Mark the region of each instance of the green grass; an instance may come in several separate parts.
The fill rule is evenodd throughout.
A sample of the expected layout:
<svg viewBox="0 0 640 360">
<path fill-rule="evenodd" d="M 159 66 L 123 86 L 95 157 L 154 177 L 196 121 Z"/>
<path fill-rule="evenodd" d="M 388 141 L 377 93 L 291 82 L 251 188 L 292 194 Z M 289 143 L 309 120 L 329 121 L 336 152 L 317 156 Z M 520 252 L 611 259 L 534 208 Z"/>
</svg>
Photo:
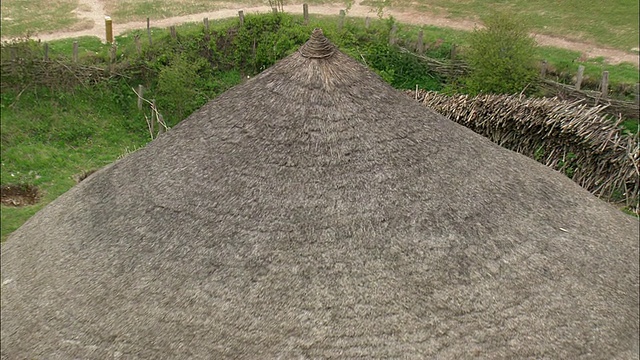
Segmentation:
<svg viewBox="0 0 640 360">
<path fill-rule="evenodd" d="M 520 0 L 393 0 L 392 5 L 395 7 L 420 12 L 434 13 L 441 16 L 447 16 L 453 19 L 465 19 L 480 20 L 496 11 L 509 11 L 519 15 L 534 32 L 549 35 L 587 42 L 628 51 L 632 48 L 638 47 L 639 41 L 638 35 L 639 21 L 639 4 L 637 0 L 586 1 L 582 0 L 540 0 L 536 1 Z"/>
<path fill-rule="evenodd" d="M 149 140 L 143 115 L 137 112 L 134 98 L 124 94 L 121 100 L 117 101 L 114 95 L 119 92 L 109 87 L 124 88 L 123 84 L 113 83 L 86 89 L 80 88 L 72 92 L 54 92 L 43 89 L 25 92 L 17 99 L 15 92 L 5 92 L 0 95 L 2 157 L 1 184 L 19 183 L 35 185 L 43 192 L 42 201 L 36 205 L 17 208 L 2 205 L 1 237 L 2 241 L 39 209 L 65 192 L 75 184 L 73 175 L 105 166 L 130 149 L 142 146 Z"/>
<path fill-rule="evenodd" d="M 140 21 L 144 20 L 148 17 L 152 19 L 161 19 L 171 17 L 215 11 L 220 9 L 229 8 L 229 2 L 219 1 L 212 1 L 202 2 L 179 0 L 124 0 L 126 1 L 107 0 L 105 3 L 105 11 L 112 17 L 115 22 L 121 22 Z M 248 0 L 238 4 L 234 4 L 234 6 L 256 6 L 263 5 L 264 2 L 256 0 Z"/>
<path fill-rule="evenodd" d="M 92 27 L 93 23 L 88 20 L 78 18 L 73 11 L 78 7 L 78 0 L 53 0 L 49 1 L 39 0 L 4 0 L 0 2 L 0 7 L 2 19 L 0 23 L 0 32 L 3 37 L 9 37 L 24 36 L 37 33 L 63 30 L 70 31 L 86 29 Z"/>
<path fill-rule="evenodd" d="M 600 78 L 603 71 L 610 71 L 610 76 L 609 78 L 611 83 L 618 83 L 622 82 L 629 83 L 637 83 L 640 79 L 640 75 L 637 68 L 634 65 L 626 63 L 614 65 L 608 64 L 601 58 L 580 59 L 580 53 L 574 51 L 563 49 L 548 47 L 539 47 L 540 58 L 547 60 L 549 64 L 552 64 L 556 72 L 565 72 L 576 73 L 580 65 L 585 66 L 585 81 L 589 78 Z"/>
</svg>

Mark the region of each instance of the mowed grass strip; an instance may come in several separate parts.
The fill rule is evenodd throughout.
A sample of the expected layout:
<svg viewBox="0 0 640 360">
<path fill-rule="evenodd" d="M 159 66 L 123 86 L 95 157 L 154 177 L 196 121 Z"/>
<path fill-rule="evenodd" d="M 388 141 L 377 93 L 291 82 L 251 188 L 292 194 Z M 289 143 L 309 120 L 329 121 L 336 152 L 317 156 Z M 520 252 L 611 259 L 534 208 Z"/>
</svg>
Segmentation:
<svg viewBox="0 0 640 360">
<path fill-rule="evenodd" d="M 241 2 L 230 2 L 213 0 L 204 2 L 200 1 L 186 0 L 107 0 L 104 1 L 105 7 L 105 11 L 112 17 L 114 21 L 121 23 L 144 20 L 148 17 L 152 19 L 159 19 L 214 11 L 222 9 L 241 7 L 246 6 L 248 7 L 265 5 L 265 2 L 260 0 L 245 0 Z"/>
<path fill-rule="evenodd" d="M 40 0 L 1 0 L 0 5 L 1 16 L 0 29 L 1 37 L 22 37 L 33 34 L 60 31 L 75 31 L 87 29 L 93 27 L 93 21 L 77 16 L 77 10 L 89 11 L 89 8 L 78 8 L 79 4 L 78 0 L 52 0 L 48 1 Z"/>
<path fill-rule="evenodd" d="M 587 1 L 581 0 L 540 0 L 536 1 L 524 0 L 501 1 L 497 0 L 393 0 L 392 4 L 394 8 L 418 13 L 423 12 L 430 13 L 455 19 L 481 20 L 495 11 L 507 11 L 518 15 L 522 18 L 527 20 L 527 24 L 536 33 L 592 43 L 627 51 L 631 51 L 639 46 L 639 2 L 635 0 Z M 366 0 L 361 3 L 374 5 L 381 0 Z"/>
</svg>

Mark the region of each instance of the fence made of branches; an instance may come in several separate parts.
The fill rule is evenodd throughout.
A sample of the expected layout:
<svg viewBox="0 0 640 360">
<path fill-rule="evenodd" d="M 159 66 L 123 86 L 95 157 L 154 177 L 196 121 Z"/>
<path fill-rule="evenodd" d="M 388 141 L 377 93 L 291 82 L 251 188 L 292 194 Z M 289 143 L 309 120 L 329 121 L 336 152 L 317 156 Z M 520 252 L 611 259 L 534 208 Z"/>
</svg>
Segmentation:
<svg viewBox="0 0 640 360">
<path fill-rule="evenodd" d="M 420 92 L 408 91 L 408 95 L 414 97 L 426 106 L 488 138 L 500 145 L 535 159 L 544 164 L 567 174 L 577 183 L 599 197 L 612 201 L 624 201 L 638 212 L 640 168 L 640 154 L 637 135 L 627 133 L 620 125 L 621 118 L 617 121 L 602 113 L 604 106 L 590 106 L 581 102 L 569 102 L 554 98 L 527 98 L 519 96 L 495 95 L 482 95 L 475 97 L 464 95 L 448 96 L 433 92 Z"/>
<path fill-rule="evenodd" d="M 44 86 L 50 88 L 72 88 L 79 85 L 90 85 L 117 76 L 122 76 L 121 67 L 116 61 L 116 48 L 114 44 L 110 51 L 110 59 L 102 63 L 89 63 L 79 60 L 77 42 L 74 42 L 74 52 L 71 58 L 62 56 L 50 56 L 47 44 L 26 40 L 9 43 L 3 43 L 0 64 L 0 77 L 2 89 L 9 88 L 15 88 L 24 89 L 29 86 Z"/>
<path fill-rule="evenodd" d="M 613 98 L 609 98 L 600 91 L 586 90 L 580 89 L 574 85 L 569 85 L 561 83 L 542 77 L 539 85 L 545 93 L 568 100 L 583 100 L 586 104 L 591 106 L 602 105 L 606 105 L 603 111 L 609 114 L 615 115 L 619 114 L 626 118 L 633 119 L 640 119 L 640 106 L 636 103 L 630 101 L 626 101 Z"/>
</svg>

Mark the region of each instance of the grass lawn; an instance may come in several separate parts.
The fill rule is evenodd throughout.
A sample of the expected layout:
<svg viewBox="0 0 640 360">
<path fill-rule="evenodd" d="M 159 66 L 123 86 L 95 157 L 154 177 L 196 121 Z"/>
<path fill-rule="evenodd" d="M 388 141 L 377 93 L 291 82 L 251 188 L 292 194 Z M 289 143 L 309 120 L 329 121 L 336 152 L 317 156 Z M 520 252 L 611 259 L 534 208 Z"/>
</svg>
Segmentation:
<svg viewBox="0 0 640 360">
<path fill-rule="evenodd" d="M 149 140 L 144 117 L 136 112 L 135 98 L 119 104 L 111 97 L 104 97 L 102 93 L 111 93 L 104 87 L 78 89 L 73 93 L 42 90 L 26 91 L 18 98 L 13 91 L 0 94 L 2 157 L 0 171 L 2 184 L 21 183 L 35 185 L 41 190 L 41 201 L 35 205 L 17 208 L 2 205 L 1 240 L 4 241 L 9 234 L 20 226 L 41 208 L 65 192 L 75 184 L 74 176 L 110 164 L 129 149 L 139 148 Z"/>
<path fill-rule="evenodd" d="M 3 37 L 10 36 L 22 36 L 39 32 L 43 32 L 64 30 L 71 31 L 87 29 L 93 27 L 93 22 L 89 20 L 78 18 L 73 10 L 78 8 L 78 0 L 2 0 L 0 3 L 1 18 L 0 27 L 0 32 Z"/>
<path fill-rule="evenodd" d="M 105 11 L 117 22 L 123 22 L 140 21 L 145 20 L 148 16 L 152 19 L 161 19 L 170 17 L 215 11 L 221 9 L 240 6 L 257 6 L 264 5 L 265 1 L 255 0 L 247 0 L 240 2 L 211 1 L 201 2 L 190 0 L 105 0 Z"/>
<path fill-rule="evenodd" d="M 393 7 L 420 12 L 429 12 L 455 19 L 473 19 L 480 20 L 494 11 L 508 11 L 518 15 L 529 26 L 537 33 L 584 41 L 628 51 L 639 46 L 639 2 L 635 0 L 590 1 L 578 0 L 540 0 L 536 1 L 522 0 L 511 0 L 507 1 L 495 0 L 392 0 Z M 364 0 L 363 4 L 371 3 L 371 0 Z"/>
</svg>

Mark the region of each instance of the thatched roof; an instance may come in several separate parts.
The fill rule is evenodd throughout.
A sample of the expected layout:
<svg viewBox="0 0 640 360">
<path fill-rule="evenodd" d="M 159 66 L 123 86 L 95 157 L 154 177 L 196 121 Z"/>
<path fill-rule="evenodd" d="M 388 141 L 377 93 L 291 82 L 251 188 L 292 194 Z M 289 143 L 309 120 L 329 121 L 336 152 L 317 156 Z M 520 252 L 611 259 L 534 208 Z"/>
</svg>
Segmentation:
<svg viewBox="0 0 640 360">
<path fill-rule="evenodd" d="M 638 221 L 602 202 L 564 176 L 532 160 L 505 149 L 423 107 L 385 84 L 380 78 L 333 47 L 318 30 L 304 47 L 258 76 L 215 99 L 147 147 L 94 174 L 41 211 L 9 238 L 2 248 L 2 357 L 8 359 L 37 358 L 47 359 L 310 358 L 423 358 L 456 359 L 477 356 L 487 358 L 632 358 L 638 355 Z"/>
</svg>

